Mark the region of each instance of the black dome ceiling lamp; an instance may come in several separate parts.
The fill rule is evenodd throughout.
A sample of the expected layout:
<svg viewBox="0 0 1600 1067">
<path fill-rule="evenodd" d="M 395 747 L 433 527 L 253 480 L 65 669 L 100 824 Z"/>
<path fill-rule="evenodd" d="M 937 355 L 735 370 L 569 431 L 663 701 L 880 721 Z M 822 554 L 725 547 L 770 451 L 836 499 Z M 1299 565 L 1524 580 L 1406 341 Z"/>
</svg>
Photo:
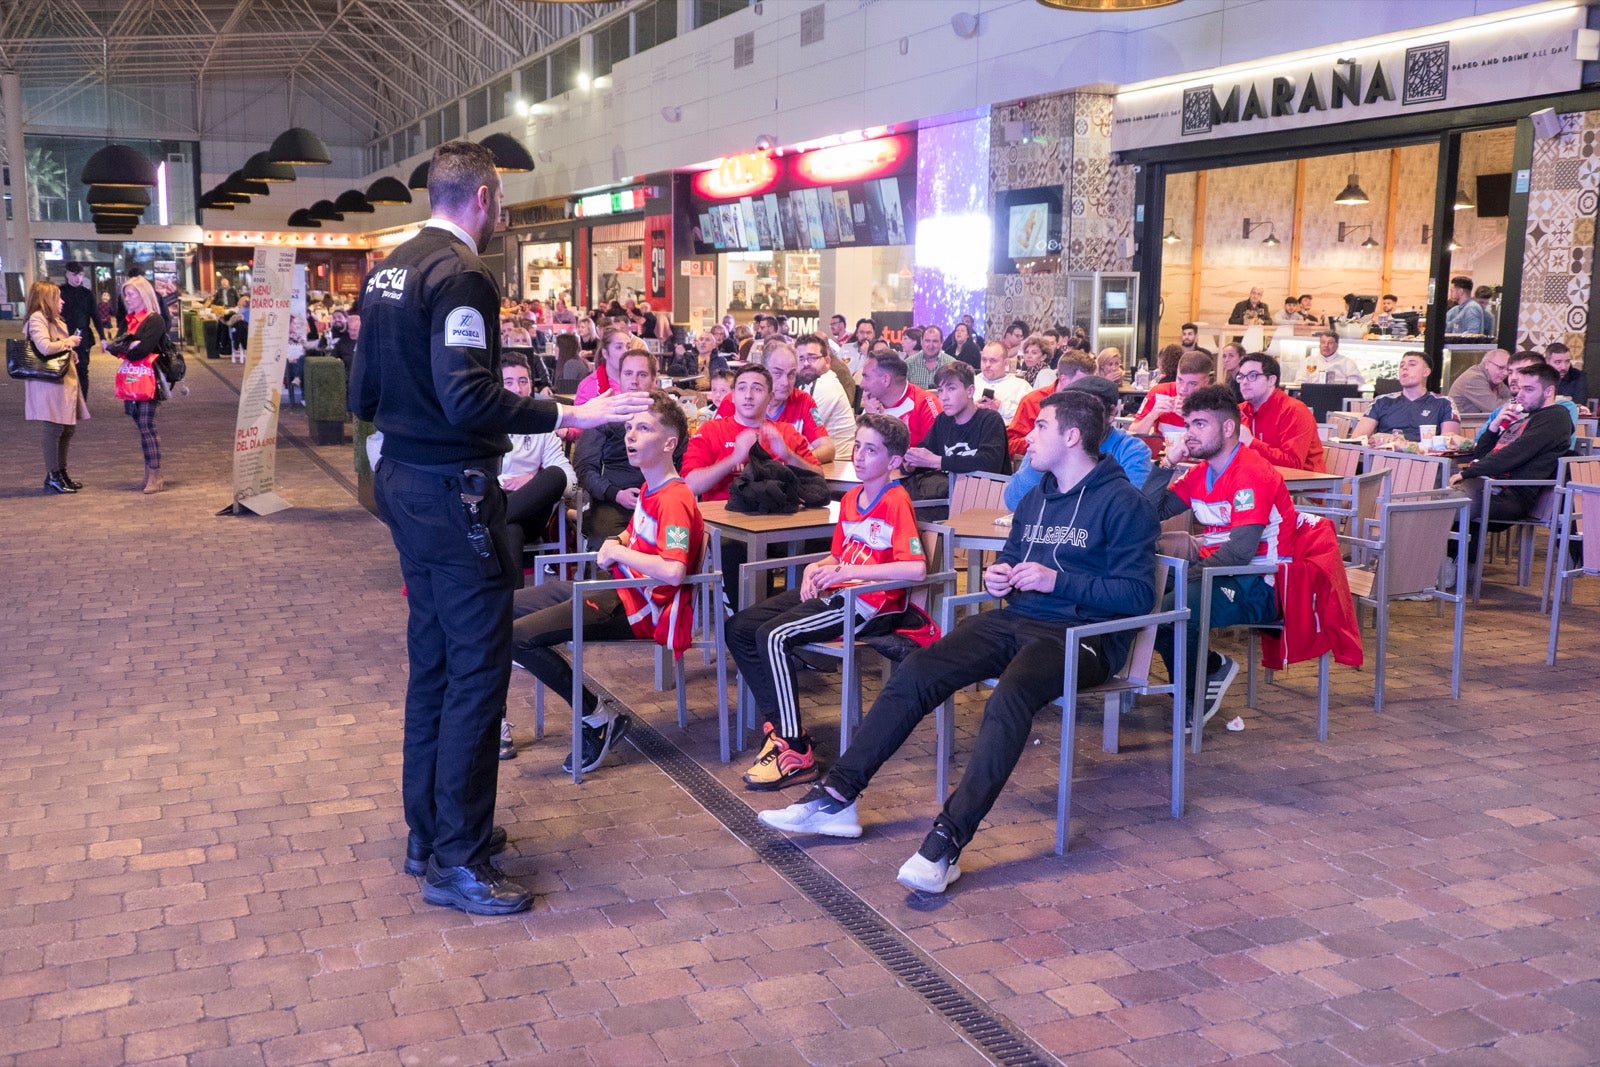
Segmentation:
<svg viewBox="0 0 1600 1067">
<path fill-rule="evenodd" d="M 412 203 L 413 199 L 409 189 L 397 177 L 385 176 L 374 181 L 365 191 L 365 198 L 368 203 L 374 205 L 395 205 Z"/>
<path fill-rule="evenodd" d="M 413 169 L 406 183 L 409 189 L 427 191 L 429 171 L 431 160 L 424 160 Z"/>
<path fill-rule="evenodd" d="M 91 155 L 79 177 L 83 184 L 95 186 L 154 188 L 158 183 L 156 169 L 153 163 L 141 153 L 126 145 L 110 144 Z"/>
<path fill-rule="evenodd" d="M 308 210 L 312 218 L 324 221 L 340 222 L 344 220 L 344 216 L 331 201 L 325 199 L 314 202 Z"/>
<path fill-rule="evenodd" d="M 376 210 L 359 190 L 351 189 L 340 194 L 334 201 L 335 208 L 342 213 L 349 214 L 364 214 L 375 213 Z"/>
<path fill-rule="evenodd" d="M 312 216 L 308 209 L 303 208 L 292 212 L 287 221 L 287 225 L 292 228 L 321 228 L 321 222 Z"/>
<path fill-rule="evenodd" d="M 324 142 L 313 131 L 300 127 L 292 127 L 276 137 L 266 154 L 269 162 L 294 166 L 327 165 L 332 163 L 331 156 Z"/>
<path fill-rule="evenodd" d="M 270 196 L 270 187 L 265 181 L 247 179 L 240 170 L 236 170 L 230 174 L 223 184 L 224 187 L 249 196 Z"/>
<path fill-rule="evenodd" d="M 120 187 L 91 186 L 85 198 L 92 211 L 115 207 L 144 209 L 150 205 L 150 195 L 146 189 L 138 186 Z"/>
<path fill-rule="evenodd" d="M 499 173 L 526 173 L 535 170 L 534 161 L 530 153 L 519 141 L 505 133 L 497 133 L 488 136 L 478 143 L 490 150 L 493 156 L 495 168 Z"/>
<path fill-rule="evenodd" d="M 270 183 L 286 183 L 295 181 L 295 173 L 292 167 L 284 163 L 275 163 L 268 158 L 268 153 L 264 151 L 256 153 L 249 158 L 240 173 L 247 179 Z"/>
</svg>

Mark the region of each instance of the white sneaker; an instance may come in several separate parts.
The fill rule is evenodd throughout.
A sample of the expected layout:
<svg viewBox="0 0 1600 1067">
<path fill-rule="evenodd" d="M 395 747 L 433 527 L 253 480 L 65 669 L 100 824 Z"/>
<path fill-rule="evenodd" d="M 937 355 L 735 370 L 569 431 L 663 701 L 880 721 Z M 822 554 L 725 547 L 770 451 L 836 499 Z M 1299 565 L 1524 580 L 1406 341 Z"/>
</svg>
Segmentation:
<svg viewBox="0 0 1600 1067">
<path fill-rule="evenodd" d="M 961 876 L 958 860 L 959 852 L 949 835 L 942 827 L 936 826 L 928 835 L 920 849 L 903 864 L 898 873 L 897 880 L 907 887 L 927 893 L 942 893 Z"/>
<path fill-rule="evenodd" d="M 808 833 L 841 838 L 859 838 L 862 834 L 855 802 L 845 803 L 838 800 L 818 785 L 812 789 L 799 801 L 784 808 L 758 812 L 758 818 L 764 825 L 790 833 Z"/>
</svg>

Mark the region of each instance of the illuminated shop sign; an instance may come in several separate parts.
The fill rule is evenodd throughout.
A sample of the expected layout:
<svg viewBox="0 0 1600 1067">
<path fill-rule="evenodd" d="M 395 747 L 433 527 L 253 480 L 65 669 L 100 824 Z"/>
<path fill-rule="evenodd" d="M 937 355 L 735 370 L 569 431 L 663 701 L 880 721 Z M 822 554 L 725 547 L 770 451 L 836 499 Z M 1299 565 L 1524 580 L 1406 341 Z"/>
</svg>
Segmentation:
<svg viewBox="0 0 1600 1067">
<path fill-rule="evenodd" d="M 638 187 L 632 189 L 592 194 L 577 198 L 575 202 L 575 216 L 582 218 L 592 218 L 610 215 L 644 210 L 649 190 L 644 187 Z"/>
<path fill-rule="evenodd" d="M 1586 6 L 1499 15 L 1442 31 L 1438 27 L 1367 43 L 1351 42 L 1320 54 L 1122 90 L 1113 101 L 1112 150 L 1153 149 L 1181 142 L 1280 131 L 1541 96 L 1578 89 L 1583 68 L 1574 46 L 1575 34 L 1585 25 Z"/>
<path fill-rule="evenodd" d="M 902 245 L 914 242 L 916 187 L 916 142 L 913 135 L 889 136 L 830 146 L 790 156 L 757 153 L 725 158 L 692 178 L 688 227 L 697 254 L 731 251 L 816 250 L 860 246 Z"/>
</svg>

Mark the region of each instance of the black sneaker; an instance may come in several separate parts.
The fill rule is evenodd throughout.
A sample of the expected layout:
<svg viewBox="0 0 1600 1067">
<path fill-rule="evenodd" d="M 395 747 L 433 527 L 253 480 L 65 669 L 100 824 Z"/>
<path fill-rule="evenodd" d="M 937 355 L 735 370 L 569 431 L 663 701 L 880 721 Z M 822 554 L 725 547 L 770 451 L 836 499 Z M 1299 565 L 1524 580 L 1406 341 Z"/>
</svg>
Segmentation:
<svg viewBox="0 0 1600 1067">
<path fill-rule="evenodd" d="M 903 864 L 898 873 L 897 880 L 907 887 L 927 893 L 942 893 L 961 876 L 958 861 L 960 850 L 944 826 L 935 825 L 926 837 L 918 851 Z"/>
<path fill-rule="evenodd" d="M 599 767 L 612 747 L 620 742 L 631 727 L 631 716 L 624 712 L 617 712 L 613 718 L 606 720 L 603 712 L 584 717 L 582 745 L 582 773 L 589 773 Z M 569 752 L 561 767 L 565 773 L 572 773 L 572 758 Z"/>
<path fill-rule="evenodd" d="M 1203 722 L 1209 722 L 1219 711 L 1225 694 L 1239 673 L 1239 663 L 1227 655 L 1220 655 L 1221 665 L 1208 673 L 1206 682 L 1205 703 Z"/>
</svg>

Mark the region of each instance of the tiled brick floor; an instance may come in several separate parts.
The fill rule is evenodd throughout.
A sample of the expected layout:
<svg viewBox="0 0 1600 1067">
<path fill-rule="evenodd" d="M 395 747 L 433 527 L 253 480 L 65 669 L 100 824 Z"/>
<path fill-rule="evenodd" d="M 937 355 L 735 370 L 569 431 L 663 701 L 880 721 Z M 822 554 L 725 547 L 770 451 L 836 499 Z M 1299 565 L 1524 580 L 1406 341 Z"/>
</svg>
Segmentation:
<svg viewBox="0 0 1600 1067">
<path fill-rule="evenodd" d="M 226 500 L 236 367 L 192 363 L 192 394 L 161 412 L 169 492 L 144 498 L 136 431 L 109 394 L 110 362 L 96 361 L 94 418 L 75 441 L 73 471 L 89 488 L 71 499 L 41 495 L 36 426 L 22 424 L 20 385 L 0 383 L 0 492 L 5 568 L 0 668 L 0 1061 L 22 1064 L 179 1063 L 979 1063 L 982 1057 L 822 911 L 631 746 L 578 788 L 560 774 L 566 707 L 553 700 L 550 735 L 502 767 L 500 817 L 513 831 L 505 866 L 540 893 L 529 916 L 489 921 L 426 906 L 398 866 L 405 836 L 398 801 L 404 605 L 387 533 L 287 436 L 278 453 L 280 490 L 297 507 L 271 519 L 213 517 Z M 910 897 L 893 879 L 934 813 L 930 722 L 864 797 L 862 840 L 805 842 L 811 855 L 1040 1046 L 1073 1063 L 1588 1063 L 1600 1046 L 1599 767 L 1593 693 L 1596 583 L 1580 590 L 1556 671 L 1542 668 L 1544 627 L 1534 598 L 1495 566 L 1482 608 L 1469 614 L 1464 700 L 1448 701 L 1448 626 L 1423 604 L 1398 607 L 1387 713 L 1370 710 L 1370 673 L 1335 669 L 1332 739 L 1316 744 L 1311 672 L 1292 670 L 1264 693 L 1240 734 L 1214 731 L 1191 768 L 1187 818 L 1168 819 L 1160 711 L 1130 719 L 1120 756 L 1101 753 L 1091 716 L 1082 736 L 1071 853 L 1052 855 L 1057 724 L 1047 717 L 945 900 Z M 639 650 L 603 651 L 595 674 L 735 791 L 742 766 L 715 762 L 716 726 L 703 712 L 680 734 L 667 696 L 649 689 Z M 807 708 L 824 749 L 836 735 L 836 678 L 807 675 Z M 529 680 L 517 675 L 511 700 L 520 738 L 532 741 Z M 710 707 L 710 672 L 692 660 L 693 708 Z M 970 745 L 978 704 L 963 698 L 957 759 Z M 348 448 L 315 452 L 348 471 Z"/>
</svg>

